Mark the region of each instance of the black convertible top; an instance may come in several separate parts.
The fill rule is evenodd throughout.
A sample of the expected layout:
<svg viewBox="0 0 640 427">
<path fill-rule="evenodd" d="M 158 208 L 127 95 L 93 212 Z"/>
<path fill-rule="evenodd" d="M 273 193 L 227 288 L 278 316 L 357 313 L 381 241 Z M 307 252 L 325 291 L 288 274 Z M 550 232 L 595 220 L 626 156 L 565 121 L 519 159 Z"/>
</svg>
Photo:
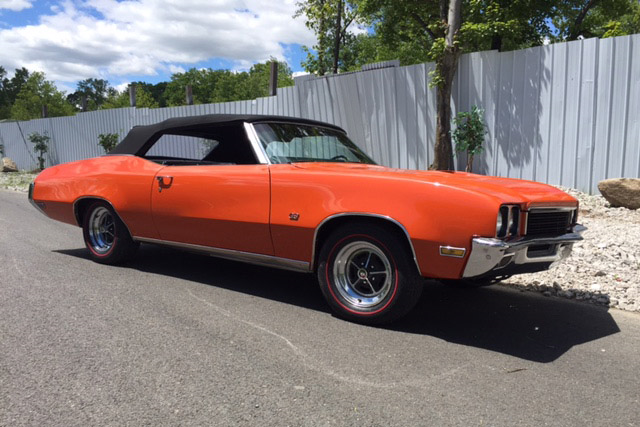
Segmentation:
<svg viewBox="0 0 640 427">
<path fill-rule="evenodd" d="M 217 125 L 248 122 L 286 122 L 313 125 L 332 128 L 342 132 L 345 132 L 341 128 L 331 124 L 307 119 L 281 116 L 257 115 L 210 114 L 206 115 L 172 118 L 150 125 L 138 126 L 134 126 L 125 137 L 109 154 L 137 154 L 146 144 L 151 138 L 160 133 L 169 130 L 185 130 L 208 125 Z"/>
</svg>

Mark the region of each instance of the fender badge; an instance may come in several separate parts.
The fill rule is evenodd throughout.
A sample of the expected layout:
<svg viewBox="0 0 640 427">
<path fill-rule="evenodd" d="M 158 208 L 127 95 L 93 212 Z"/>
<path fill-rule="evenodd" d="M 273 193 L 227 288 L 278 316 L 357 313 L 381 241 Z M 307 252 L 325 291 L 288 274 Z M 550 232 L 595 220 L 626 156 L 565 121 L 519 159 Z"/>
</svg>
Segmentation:
<svg viewBox="0 0 640 427">
<path fill-rule="evenodd" d="M 300 216 L 299 213 L 298 213 L 293 212 L 289 214 L 289 219 L 292 221 L 298 221 Z"/>
</svg>

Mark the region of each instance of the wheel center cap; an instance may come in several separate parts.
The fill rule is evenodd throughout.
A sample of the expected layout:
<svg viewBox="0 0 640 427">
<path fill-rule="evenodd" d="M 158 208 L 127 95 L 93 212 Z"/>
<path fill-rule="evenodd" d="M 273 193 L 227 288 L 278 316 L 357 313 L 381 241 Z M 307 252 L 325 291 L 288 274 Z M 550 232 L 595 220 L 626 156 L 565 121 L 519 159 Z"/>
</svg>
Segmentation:
<svg viewBox="0 0 640 427">
<path fill-rule="evenodd" d="M 357 274 L 360 279 L 366 279 L 368 276 L 368 274 L 366 270 L 364 269 L 359 269 Z"/>
</svg>

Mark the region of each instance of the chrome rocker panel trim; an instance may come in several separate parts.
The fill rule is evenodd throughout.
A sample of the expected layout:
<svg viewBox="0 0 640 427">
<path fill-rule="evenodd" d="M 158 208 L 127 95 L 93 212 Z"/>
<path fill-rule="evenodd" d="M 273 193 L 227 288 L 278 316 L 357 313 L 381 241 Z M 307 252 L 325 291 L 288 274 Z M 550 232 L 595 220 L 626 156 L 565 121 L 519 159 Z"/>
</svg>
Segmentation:
<svg viewBox="0 0 640 427">
<path fill-rule="evenodd" d="M 141 237 L 133 237 L 134 241 L 168 246 L 204 253 L 215 257 L 257 265 L 307 273 L 311 270 L 308 262 L 301 261 L 283 258 L 267 255 L 251 253 L 240 251 L 192 244 Z"/>
<path fill-rule="evenodd" d="M 517 274 L 519 268 L 522 272 L 531 271 L 537 264 L 544 267 L 568 257 L 574 243 L 583 240 L 581 234 L 587 228 L 579 224 L 574 227 L 570 233 L 554 237 L 524 239 L 508 242 L 493 238 L 480 237 L 472 239 L 472 246 L 466 266 L 463 273 L 463 278 L 470 278 L 494 274 L 499 276 L 505 267 L 510 267 L 510 274 Z M 555 245 L 553 252 L 546 256 L 527 257 L 527 248 L 536 245 Z"/>
</svg>

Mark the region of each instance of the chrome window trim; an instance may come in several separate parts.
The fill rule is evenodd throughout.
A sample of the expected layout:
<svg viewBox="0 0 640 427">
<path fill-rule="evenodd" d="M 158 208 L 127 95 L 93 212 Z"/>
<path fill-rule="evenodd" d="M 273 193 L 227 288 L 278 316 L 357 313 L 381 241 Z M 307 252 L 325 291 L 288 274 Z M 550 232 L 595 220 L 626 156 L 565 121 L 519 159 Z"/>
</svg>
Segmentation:
<svg viewBox="0 0 640 427">
<path fill-rule="evenodd" d="M 244 122 L 244 128 L 247 136 L 251 144 L 253 150 L 259 163 L 269 165 L 271 164 L 265 150 L 260 141 L 256 131 L 252 123 Z"/>
<path fill-rule="evenodd" d="M 419 272 L 420 269 L 414 247 L 410 235 L 404 226 L 398 221 L 391 217 L 379 214 L 375 214 L 362 212 L 345 212 L 331 215 L 322 220 L 315 228 L 312 245 L 312 255 L 310 265 L 310 270 L 315 269 L 315 263 L 316 249 L 318 233 L 324 224 L 333 219 L 340 217 L 352 216 L 355 217 L 369 217 L 383 219 L 391 222 L 400 227 L 404 233 L 406 237 L 412 253 L 413 259 Z"/>
<path fill-rule="evenodd" d="M 142 237 L 133 237 L 134 241 L 161 245 L 202 252 L 215 257 L 236 261 L 244 262 L 256 265 L 271 267 L 300 272 L 310 272 L 309 264 L 308 262 L 266 255 L 240 251 L 193 244 Z"/>
</svg>

